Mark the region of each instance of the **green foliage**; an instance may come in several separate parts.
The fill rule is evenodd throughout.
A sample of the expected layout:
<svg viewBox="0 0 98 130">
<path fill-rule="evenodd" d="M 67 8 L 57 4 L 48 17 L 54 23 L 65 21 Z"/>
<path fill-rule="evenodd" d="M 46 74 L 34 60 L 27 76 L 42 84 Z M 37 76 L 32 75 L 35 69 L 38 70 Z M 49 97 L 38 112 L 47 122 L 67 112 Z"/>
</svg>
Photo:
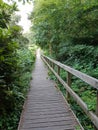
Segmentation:
<svg viewBox="0 0 98 130">
<path fill-rule="evenodd" d="M 41 46 L 45 51 L 45 54 L 50 55 L 50 57 L 53 57 L 63 63 L 73 67 L 74 68 L 96 78 L 98 78 L 98 1 L 96 0 L 47 0 L 35 0 L 34 5 L 34 10 L 31 15 L 30 18 L 32 22 L 32 29 L 31 27 L 33 38 L 34 36 L 33 42 Z M 79 94 L 81 97 L 87 104 L 90 110 L 95 110 L 95 98 L 96 92 L 91 87 L 86 84 L 85 84 L 73 77 L 73 82 L 72 86 L 75 92 Z M 89 120 L 84 116 L 83 118 L 80 108 L 76 107 L 76 103 L 72 103 L 74 107 L 78 112 L 77 112 L 82 123 L 86 130 L 90 129 L 89 130 L 93 129 Z M 62 77 L 65 81 L 66 74 L 62 70 L 61 75 Z M 64 92 L 62 93 L 66 92 L 64 91 L 60 85 L 60 89 Z M 51 79 L 55 79 L 54 75 Z M 85 123 L 84 122 L 85 119 L 87 119 Z"/>
<path fill-rule="evenodd" d="M 11 83 L 7 84 L 10 86 L 5 86 L 9 88 L 7 88 L 1 89 L 0 93 L 2 104 L 0 104 L 1 106 L 0 111 L 2 115 L 0 118 L 1 118 L 0 123 L 0 128 L 4 130 L 8 129 L 9 130 L 13 130 L 17 129 L 17 125 L 19 121 L 19 118 L 21 114 L 21 110 L 24 102 L 25 97 L 30 86 L 29 85 L 30 81 L 32 77 L 31 78 L 32 65 L 34 64 L 35 56 L 34 52 L 33 52 L 26 48 L 23 49 L 25 50 L 18 50 L 16 57 L 17 57 L 17 66 L 15 67 L 16 71 L 14 71 L 11 77 Z M 10 65 L 9 68 L 11 68 Z M 6 72 L 6 67 L 5 70 Z"/>
<path fill-rule="evenodd" d="M 28 42 L 29 44 L 29 40 L 21 34 L 22 28 L 16 24 L 15 20 L 11 19 L 13 14 L 14 15 L 15 15 L 14 12 L 16 9 L 16 4 L 10 5 L 6 4 L 2 1 L 0 1 L 0 130 L 13 130 L 17 129 L 17 127 L 19 120 L 20 114 L 22 107 L 26 94 L 27 90 L 29 89 L 29 85 L 31 77 L 32 65 L 34 64 L 35 56 L 35 49 L 36 49 L 33 45 L 30 49 Z"/>
<path fill-rule="evenodd" d="M 67 42 L 71 40 L 73 43 L 72 45 L 74 46 L 74 44 L 78 43 L 92 45 L 97 45 L 98 40 L 97 36 L 98 32 L 98 3 L 96 0 L 86 1 L 72 1 L 74 0 L 69 1 L 65 0 L 65 1 L 52 0 L 46 1 L 42 0 L 39 2 L 40 1 L 35 1 L 34 11 L 32 13 L 30 19 L 32 20 L 33 24 L 32 29 L 34 37 L 34 42 L 40 45 L 40 46 L 51 50 L 52 53 L 56 53 L 56 56 L 58 56 L 59 46 L 60 45 L 63 43 L 65 44 L 62 44 L 66 47 L 68 45 Z"/>
</svg>

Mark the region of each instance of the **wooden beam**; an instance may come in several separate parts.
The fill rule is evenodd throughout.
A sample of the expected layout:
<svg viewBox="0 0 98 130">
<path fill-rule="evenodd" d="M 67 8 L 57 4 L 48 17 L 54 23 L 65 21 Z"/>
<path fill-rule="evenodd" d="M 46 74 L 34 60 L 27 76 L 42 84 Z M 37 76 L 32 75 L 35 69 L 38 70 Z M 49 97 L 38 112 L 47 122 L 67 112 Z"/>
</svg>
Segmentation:
<svg viewBox="0 0 98 130">
<path fill-rule="evenodd" d="M 50 57 L 42 56 L 48 59 L 55 64 L 59 66 L 66 71 L 79 78 L 93 87 L 97 89 L 98 89 L 98 79 L 92 77 L 87 75 L 88 74 L 85 74 L 79 71 L 74 69 L 59 62 L 49 58 Z"/>
<path fill-rule="evenodd" d="M 61 67 L 57 66 L 57 72 L 60 77 L 60 68 Z M 59 79 L 58 82 L 59 84 Z"/>
<path fill-rule="evenodd" d="M 67 84 L 70 88 L 71 86 L 71 80 L 72 74 L 68 72 L 67 73 Z M 70 97 L 70 93 L 69 95 L 68 91 L 66 91 L 66 98 L 69 103 Z"/>
<path fill-rule="evenodd" d="M 96 95 L 97 96 L 96 101 L 96 114 L 98 117 L 98 89 Z"/>
</svg>

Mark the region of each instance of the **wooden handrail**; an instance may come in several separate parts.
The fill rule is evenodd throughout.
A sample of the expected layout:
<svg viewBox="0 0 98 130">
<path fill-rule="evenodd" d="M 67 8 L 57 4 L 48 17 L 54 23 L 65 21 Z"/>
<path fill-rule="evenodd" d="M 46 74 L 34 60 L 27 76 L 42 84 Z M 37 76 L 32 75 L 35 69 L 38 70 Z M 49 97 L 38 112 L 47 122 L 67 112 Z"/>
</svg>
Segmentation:
<svg viewBox="0 0 98 130">
<path fill-rule="evenodd" d="M 77 103 L 83 110 L 88 116 L 95 126 L 96 128 L 96 130 L 98 130 L 98 109 L 97 111 L 98 107 L 98 93 L 97 96 L 96 110 L 96 114 L 89 110 L 85 102 L 72 90 L 70 86 L 71 86 L 71 75 L 73 75 L 77 77 L 90 85 L 95 88 L 96 88 L 97 92 L 98 90 L 98 79 L 92 77 L 85 74 L 70 67 L 63 64 L 48 57 L 43 55 L 41 55 L 41 56 L 43 60 L 49 68 L 54 74 L 61 84 L 63 85 L 67 92 L 67 100 L 69 100 L 69 95 L 71 95 Z M 67 71 L 68 74 L 67 79 L 67 84 L 60 76 L 60 68 L 61 68 L 66 71 Z M 58 66 L 58 71 L 57 73 L 54 69 L 55 64 L 56 65 Z"/>
<path fill-rule="evenodd" d="M 50 58 L 43 55 L 43 57 L 47 59 L 56 65 L 60 66 L 60 68 L 61 68 L 75 76 L 79 78 L 93 87 L 97 89 L 98 89 L 98 79 L 94 78 L 83 73 L 68 66 L 61 63 Z"/>
</svg>

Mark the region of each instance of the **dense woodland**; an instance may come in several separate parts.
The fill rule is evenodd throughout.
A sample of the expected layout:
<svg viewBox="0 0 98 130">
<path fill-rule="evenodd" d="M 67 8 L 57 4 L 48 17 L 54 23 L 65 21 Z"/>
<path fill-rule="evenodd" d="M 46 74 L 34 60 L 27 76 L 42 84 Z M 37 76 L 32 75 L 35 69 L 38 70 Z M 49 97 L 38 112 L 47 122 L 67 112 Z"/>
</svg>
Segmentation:
<svg viewBox="0 0 98 130">
<path fill-rule="evenodd" d="M 50 55 L 50 57 L 54 58 L 59 61 L 76 69 L 96 78 L 98 78 L 98 1 L 96 0 L 46 0 L 35 0 L 34 5 L 34 9 L 30 17 L 32 23 L 33 41 L 35 43 L 45 50 L 45 54 Z M 89 110 L 91 110 L 95 111 L 96 98 L 96 91 L 90 86 L 73 77 L 73 81 L 72 87 L 77 94 L 86 102 L 89 108 Z M 85 130 L 94 130 L 93 126 L 86 116 L 83 114 L 81 109 L 76 104 L 72 99 L 71 101 L 72 107 L 79 118 Z M 65 74 L 66 73 L 62 72 L 62 78 L 65 78 Z M 61 89 L 65 96 L 65 90 L 60 86 Z M 52 80 L 56 78 L 52 75 L 51 74 Z"/>
<path fill-rule="evenodd" d="M 33 50 L 37 49 L 32 45 L 30 43 L 26 36 L 22 35 L 22 28 L 17 24 L 20 18 L 20 17 L 15 15 L 15 11 L 18 11 L 17 6 L 14 2 L 12 5 L 9 5 L 0 0 L 0 130 L 17 130 L 17 128 L 22 107 L 25 97 L 26 93 L 29 88 L 29 82 L 30 84 L 32 66 L 34 62 L 35 58 L 35 51 Z"/>
<path fill-rule="evenodd" d="M 32 21 L 31 33 L 28 40 L 27 35 L 22 35 L 22 28 L 18 24 L 20 17 L 15 15 L 15 11 L 18 11 L 17 6 L 15 3 L 11 5 L 4 3 L 3 0 L 0 0 L 0 130 L 16 130 L 17 128 L 22 107 L 27 91 L 29 88 L 29 83 L 31 78 L 31 74 L 32 66 L 34 62 L 35 58 L 35 51 L 36 47 L 33 45 L 35 44 L 39 46 L 43 49 L 45 54 L 63 63 L 83 72 L 96 78 L 98 78 L 98 0 L 38 0 L 33 0 L 34 4 L 34 8 L 31 14 L 28 18 Z M 95 110 L 95 98 L 96 93 L 94 89 L 87 85 L 82 83 L 80 80 L 74 78 L 72 79 L 76 81 L 72 85 L 74 91 L 78 93 L 81 98 L 86 101 L 90 110 Z M 75 111 L 85 129 L 86 130 L 94 130 L 93 126 L 89 120 L 82 111 L 76 104 L 72 99 L 71 101 L 72 107 Z M 60 85 L 60 87 L 63 93 L 66 91 Z M 62 72 L 62 77 L 65 78 L 64 72 Z M 52 74 L 51 77 L 52 79 L 56 79 Z"/>
</svg>

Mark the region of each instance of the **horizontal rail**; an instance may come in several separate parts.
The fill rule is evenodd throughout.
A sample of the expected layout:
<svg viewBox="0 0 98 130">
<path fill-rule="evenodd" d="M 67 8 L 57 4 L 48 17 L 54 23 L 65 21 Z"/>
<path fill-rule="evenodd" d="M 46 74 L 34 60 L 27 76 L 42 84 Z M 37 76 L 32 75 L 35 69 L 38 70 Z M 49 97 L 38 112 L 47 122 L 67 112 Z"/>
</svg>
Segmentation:
<svg viewBox="0 0 98 130">
<path fill-rule="evenodd" d="M 80 106 L 90 119 L 98 130 L 98 118 L 96 114 L 94 114 L 91 110 L 90 112 L 87 106 L 83 101 L 70 87 L 66 82 L 65 84 L 65 81 L 61 78 L 59 74 L 55 72 L 54 67 L 52 68 L 49 63 L 52 62 L 50 63 L 54 63 L 54 64 L 59 66 L 59 68 L 61 68 L 68 72 L 68 73 L 72 74 L 81 79 L 87 83 L 91 85 L 95 88 L 98 89 L 98 87 L 94 87 L 96 86 L 94 85 L 97 84 L 97 86 L 98 86 L 97 81 L 98 83 L 98 80 L 81 72 L 78 71 L 70 67 L 60 63 L 60 62 L 54 60 L 49 58 L 50 57 L 47 57 L 43 55 L 42 54 L 42 58 L 43 60 L 49 68 L 54 74 L 59 81 L 64 87 L 68 93 L 72 96 L 77 103 L 79 106 L 80 104 Z M 97 107 L 98 109 L 98 106 Z"/>
<path fill-rule="evenodd" d="M 43 57 L 47 59 L 53 63 L 57 65 L 61 68 L 68 72 L 69 72 L 75 76 L 79 78 L 93 87 L 97 89 L 98 89 L 98 79 L 94 78 L 83 73 L 70 67 L 63 64 L 50 58 L 43 55 Z"/>
</svg>

